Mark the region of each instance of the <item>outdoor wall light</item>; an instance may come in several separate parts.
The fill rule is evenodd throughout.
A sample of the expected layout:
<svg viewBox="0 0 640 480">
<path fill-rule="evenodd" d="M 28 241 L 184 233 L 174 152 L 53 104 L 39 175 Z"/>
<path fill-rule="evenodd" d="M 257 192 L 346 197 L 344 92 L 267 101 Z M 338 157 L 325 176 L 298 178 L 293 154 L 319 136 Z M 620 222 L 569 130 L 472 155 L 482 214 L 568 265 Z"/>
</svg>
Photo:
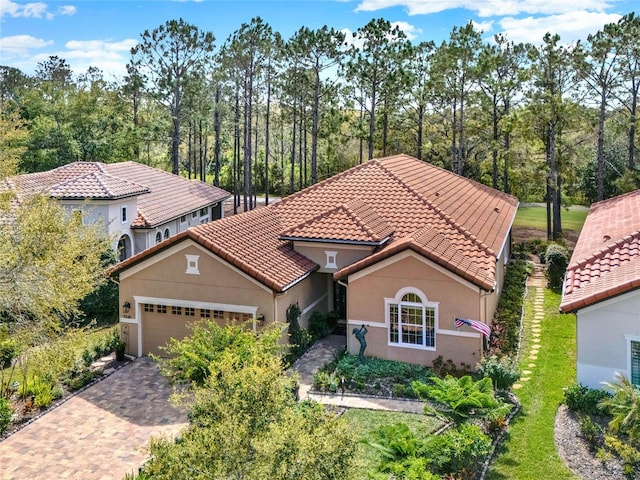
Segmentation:
<svg viewBox="0 0 640 480">
<path fill-rule="evenodd" d="M 126 301 L 125 301 L 123 305 L 123 311 L 125 314 L 129 313 L 131 306 L 130 302 Z"/>
<path fill-rule="evenodd" d="M 262 314 L 257 317 L 257 320 L 262 323 L 265 321 L 265 317 L 264 314 Z"/>
</svg>

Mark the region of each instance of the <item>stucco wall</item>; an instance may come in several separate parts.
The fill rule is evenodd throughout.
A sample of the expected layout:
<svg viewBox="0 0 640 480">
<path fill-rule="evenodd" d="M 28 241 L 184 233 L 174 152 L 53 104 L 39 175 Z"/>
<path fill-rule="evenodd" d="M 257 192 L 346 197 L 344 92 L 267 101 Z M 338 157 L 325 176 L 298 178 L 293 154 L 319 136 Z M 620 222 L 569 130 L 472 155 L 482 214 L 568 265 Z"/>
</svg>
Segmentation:
<svg viewBox="0 0 640 480">
<path fill-rule="evenodd" d="M 474 319 L 483 319 L 484 301 L 478 288 L 465 282 L 461 282 L 430 262 L 419 259 L 416 254 L 405 253 L 396 256 L 350 277 L 347 298 L 347 308 L 348 326 L 347 339 L 349 352 L 356 354 L 361 346 L 352 333 L 353 328 L 368 324 L 366 355 L 428 365 L 438 356 L 442 356 L 444 360 L 451 359 L 458 364 L 463 361 L 473 367 L 480 359 L 482 340 L 476 331 L 465 331 L 461 336 L 455 328 L 453 318 L 457 316 Z M 424 293 L 426 302 L 438 302 L 438 317 L 436 323 L 436 346 L 435 351 L 389 345 L 385 311 L 385 298 L 394 298 L 399 290 L 405 287 L 413 287 Z"/>
<path fill-rule="evenodd" d="M 360 260 L 371 254 L 374 248 L 370 246 L 348 245 L 342 245 L 334 243 L 310 242 L 294 241 L 294 249 L 316 263 L 320 266 L 319 272 L 325 272 L 332 273 L 359 260 Z M 332 268 L 327 268 L 327 256 L 326 252 L 335 252 L 336 267 Z"/>
<path fill-rule="evenodd" d="M 286 311 L 290 305 L 297 303 L 301 311 L 300 321 L 300 326 L 307 328 L 309 316 L 315 311 L 326 313 L 330 310 L 328 288 L 331 287 L 329 274 L 314 272 L 307 278 L 292 287 L 283 294 L 277 296 L 277 321 L 282 323 L 286 322 Z"/>
<path fill-rule="evenodd" d="M 628 349 L 628 341 L 625 335 L 640 338 L 640 289 L 632 292 L 587 308 L 577 312 L 577 381 L 592 388 L 602 388 L 601 382 L 614 380 L 614 372 L 619 372 L 629 377 L 628 362 L 630 353 Z"/>
<path fill-rule="evenodd" d="M 162 354 L 157 347 L 166 344 L 170 337 L 182 338 L 190 333 L 187 324 L 200 319 L 200 308 L 213 309 L 212 304 L 236 305 L 256 309 L 256 316 L 264 315 L 264 324 L 276 321 L 286 323 L 286 309 L 296 302 L 303 313 L 300 320 L 301 326 L 306 327 L 310 315 L 315 311 L 327 312 L 330 307 L 328 291 L 331 281 L 329 274 L 313 273 L 280 295 L 251 280 L 217 257 L 198 246 L 190 240 L 185 240 L 167 251 L 158 253 L 142 263 L 132 267 L 120 275 L 120 289 L 121 327 L 127 330 L 128 341 L 127 354 L 138 355 L 138 343 L 142 344 L 141 354 L 152 353 Z M 168 306 L 166 314 L 144 312 L 144 299 L 163 299 Z M 196 309 L 194 317 L 179 315 L 171 315 L 171 305 L 186 305 Z M 198 255 L 199 275 L 187 274 L 187 255 Z M 125 301 L 131 303 L 131 310 L 126 319 L 122 307 Z M 263 324 L 257 321 L 256 327 L 260 328 Z M 138 331 L 142 331 L 142 337 L 138 339 Z M 149 300 L 153 304 L 158 302 Z"/>
<path fill-rule="evenodd" d="M 220 259 L 198 247 L 189 240 L 184 240 L 167 251 L 158 253 L 146 261 L 123 272 L 120 277 L 120 309 L 127 300 L 132 306 L 129 316 L 141 323 L 143 343 L 147 329 L 154 328 L 153 320 L 158 329 L 181 331 L 175 324 L 183 325 L 195 319 L 183 316 L 172 316 L 169 312 L 160 319 L 155 315 L 147 315 L 147 323 L 141 307 L 137 306 L 134 298 L 157 298 L 167 300 L 169 305 L 179 305 L 185 301 L 196 308 L 212 308 L 211 304 L 237 305 L 257 308 L 256 315 L 264 315 L 266 323 L 274 321 L 273 292 L 250 280 Z M 198 255 L 199 275 L 187 274 L 187 255 Z M 137 346 L 128 344 L 127 352 L 131 354 L 137 353 Z"/>
</svg>

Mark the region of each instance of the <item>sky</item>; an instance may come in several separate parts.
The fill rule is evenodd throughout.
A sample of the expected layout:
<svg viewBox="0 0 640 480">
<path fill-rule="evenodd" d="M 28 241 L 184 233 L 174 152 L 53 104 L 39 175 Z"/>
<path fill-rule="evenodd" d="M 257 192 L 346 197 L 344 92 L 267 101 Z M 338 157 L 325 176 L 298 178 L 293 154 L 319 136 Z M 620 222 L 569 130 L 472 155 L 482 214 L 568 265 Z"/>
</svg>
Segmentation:
<svg viewBox="0 0 640 480">
<path fill-rule="evenodd" d="M 495 34 L 502 33 L 515 42 L 529 42 L 539 46 L 546 31 L 559 34 L 562 42 L 573 42 L 599 30 L 606 24 L 617 21 L 621 16 L 640 9 L 640 0 L 198 0 L 64 0 L 26 1 L 0 0 L 0 65 L 14 67 L 29 75 L 34 73 L 38 64 L 55 55 L 67 61 L 74 74 L 85 73 L 90 66 L 101 68 L 106 80 L 118 80 L 124 76 L 131 49 L 140 39 L 145 30 L 151 31 L 171 20 L 180 18 L 204 31 L 213 32 L 218 47 L 244 23 L 250 23 L 252 18 L 259 17 L 287 40 L 303 25 L 313 30 L 326 25 L 345 32 L 349 35 L 375 18 L 383 18 L 399 26 L 414 43 L 431 40 L 438 44 L 447 39 L 454 27 L 461 27 L 472 21 L 488 42 Z"/>
</svg>

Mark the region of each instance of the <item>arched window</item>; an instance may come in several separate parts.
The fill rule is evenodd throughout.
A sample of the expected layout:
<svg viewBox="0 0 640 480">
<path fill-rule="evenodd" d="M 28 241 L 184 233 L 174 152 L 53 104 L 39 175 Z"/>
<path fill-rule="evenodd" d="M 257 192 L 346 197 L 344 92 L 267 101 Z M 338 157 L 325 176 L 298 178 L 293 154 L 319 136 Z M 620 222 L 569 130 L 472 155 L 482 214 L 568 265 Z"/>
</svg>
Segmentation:
<svg viewBox="0 0 640 480">
<path fill-rule="evenodd" d="M 161 232 L 157 232 L 155 238 L 155 243 L 157 244 L 161 242 L 162 240 L 162 236 Z"/>
<path fill-rule="evenodd" d="M 170 231 L 168 228 L 164 230 L 164 238 L 165 240 L 169 238 L 170 236 Z"/>
<path fill-rule="evenodd" d="M 437 315 L 438 303 L 428 302 L 426 296 L 418 290 L 413 288 L 403 288 L 397 293 L 395 298 L 385 300 L 389 327 L 389 344 L 414 348 L 435 349 L 435 333 L 437 325 Z"/>
<path fill-rule="evenodd" d="M 125 234 L 119 239 L 117 247 L 118 255 L 120 262 L 130 257 L 132 253 L 131 248 L 131 241 L 129 236 Z"/>
</svg>

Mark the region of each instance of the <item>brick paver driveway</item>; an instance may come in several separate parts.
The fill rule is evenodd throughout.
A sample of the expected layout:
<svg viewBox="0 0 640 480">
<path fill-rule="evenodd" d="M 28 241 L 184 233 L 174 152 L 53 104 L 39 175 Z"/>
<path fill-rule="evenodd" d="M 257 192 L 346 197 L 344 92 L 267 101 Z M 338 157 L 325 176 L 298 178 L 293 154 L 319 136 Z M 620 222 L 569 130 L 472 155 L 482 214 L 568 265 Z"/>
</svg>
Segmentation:
<svg viewBox="0 0 640 480">
<path fill-rule="evenodd" d="M 144 449 L 150 437 L 163 434 L 174 435 L 187 423 L 186 413 L 178 410 L 167 402 L 172 389 L 161 375 L 153 361 L 147 358 L 141 358 L 132 362 L 40 418 L 0 443 L 0 480 L 52 480 L 67 479 L 100 480 L 122 479 L 126 473 L 135 472 L 146 457 Z"/>
</svg>

